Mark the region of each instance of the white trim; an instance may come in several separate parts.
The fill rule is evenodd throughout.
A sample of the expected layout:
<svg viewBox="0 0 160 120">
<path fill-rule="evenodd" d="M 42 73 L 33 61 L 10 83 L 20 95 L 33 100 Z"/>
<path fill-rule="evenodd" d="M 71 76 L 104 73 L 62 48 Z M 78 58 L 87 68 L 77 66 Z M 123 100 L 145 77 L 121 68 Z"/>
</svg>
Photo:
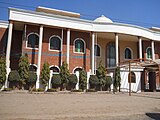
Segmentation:
<svg viewBox="0 0 160 120">
<path fill-rule="evenodd" d="M 72 71 L 73 74 L 75 74 L 74 71 L 78 68 L 83 69 L 83 67 L 79 66 L 78 66 L 74 67 L 74 69 Z"/>
<path fill-rule="evenodd" d="M 129 60 L 133 59 L 133 51 L 130 47 L 126 47 L 124 50 L 124 58 L 125 60 Z M 131 59 L 126 59 L 125 56 L 125 52 L 127 48 L 131 51 Z"/>
<path fill-rule="evenodd" d="M 35 64 L 31 64 L 31 62 L 29 66 L 33 65 L 34 66 L 37 68 L 38 66 Z"/>
<path fill-rule="evenodd" d="M 60 36 L 56 35 L 52 35 L 49 39 L 49 45 L 48 50 L 51 51 L 59 52 L 62 51 L 62 38 Z M 52 37 L 56 37 L 60 39 L 60 50 L 54 50 L 50 49 L 50 42 L 51 38 L 54 38 Z"/>
<path fill-rule="evenodd" d="M 9 23 L 6 21 L 0 21 L 0 28 L 8 28 L 9 27 Z"/>
<path fill-rule="evenodd" d="M 81 30 L 97 32 L 106 32 L 119 33 L 131 35 L 144 37 L 152 40 L 159 41 L 160 41 L 160 32 L 158 32 L 145 28 L 139 26 L 126 24 L 118 23 L 100 23 L 89 20 L 85 20 L 77 18 L 75 18 L 64 16 L 50 14 L 39 12 L 32 11 L 19 9 L 11 8 L 9 8 L 9 20 L 13 20 L 18 21 L 27 22 L 31 23 L 47 25 L 52 26 L 56 26 L 65 28 Z"/>
<path fill-rule="evenodd" d="M 33 49 L 38 50 L 39 47 L 37 48 L 28 47 L 27 44 L 28 46 L 28 39 L 29 35 L 34 34 L 38 36 L 39 38 L 39 34 L 35 32 L 30 32 L 27 36 L 26 44 L 26 48 L 29 49 Z"/>
<path fill-rule="evenodd" d="M 100 58 L 102 54 L 101 53 L 101 49 L 102 51 L 100 44 L 96 43 L 95 45 L 97 45 L 100 49 L 100 56 L 96 56 L 95 54 L 95 57 Z M 95 48 L 95 47 L 94 46 L 94 48 Z"/>
<path fill-rule="evenodd" d="M 73 53 L 80 54 L 85 54 L 86 52 L 86 42 L 81 38 L 76 38 L 73 43 Z M 75 41 L 77 40 L 79 40 L 83 41 L 84 45 L 84 52 L 76 52 L 75 49 Z"/>
</svg>

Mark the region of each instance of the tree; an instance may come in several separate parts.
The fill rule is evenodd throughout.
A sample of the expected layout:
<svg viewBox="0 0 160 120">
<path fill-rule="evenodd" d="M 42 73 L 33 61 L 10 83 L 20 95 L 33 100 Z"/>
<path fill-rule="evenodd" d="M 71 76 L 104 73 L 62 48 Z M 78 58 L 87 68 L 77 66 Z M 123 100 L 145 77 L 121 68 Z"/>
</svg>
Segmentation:
<svg viewBox="0 0 160 120">
<path fill-rule="evenodd" d="M 99 80 L 97 76 L 95 75 L 90 75 L 89 82 L 92 88 L 93 86 L 96 90 L 96 86 L 99 85 Z"/>
<path fill-rule="evenodd" d="M 19 89 L 20 85 L 20 76 L 18 72 L 16 71 L 18 70 L 14 70 L 10 72 L 8 78 L 9 83 L 10 82 L 13 87 L 14 89 L 15 87 Z"/>
<path fill-rule="evenodd" d="M 61 79 L 59 74 L 54 74 L 52 77 L 52 82 L 51 80 L 52 86 L 52 87 L 57 88 L 61 85 Z"/>
<path fill-rule="evenodd" d="M 19 66 L 18 70 L 20 77 L 21 82 L 23 85 L 26 84 L 27 80 L 29 76 L 29 65 L 28 56 L 26 53 L 24 56 L 23 54 L 20 58 L 18 68 Z"/>
<path fill-rule="evenodd" d="M 87 74 L 85 70 L 83 68 L 80 72 L 79 79 L 79 85 L 80 89 L 85 90 L 87 85 Z"/>
<path fill-rule="evenodd" d="M 62 80 L 61 85 L 61 89 L 67 88 L 66 87 L 66 86 L 68 82 L 68 78 L 70 74 L 68 68 L 68 64 L 65 62 L 63 62 L 61 67 L 60 68 L 60 72 L 61 82 Z"/>
<path fill-rule="evenodd" d="M 37 78 L 37 74 L 35 72 L 31 71 L 29 71 L 29 76 L 27 80 L 27 82 L 29 86 L 29 90 L 33 89 L 34 85 L 35 86 Z"/>
<path fill-rule="evenodd" d="M 117 87 L 119 87 L 119 91 L 120 93 L 121 80 L 120 72 L 120 68 L 118 66 L 115 70 L 115 75 L 114 86 L 114 90 L 117 91 Z"/>
<path fill-rule="evenodd" d="M 107 90 L 111 91 L 111 88 L 112 80 L 111 76 L 106 76 L 106 86 Z"/>
<path fill-rule="evenodd" d="M 76 84 L 77 84 L 77 82 L 78 80 L 76 75 L 75 74 L 71 74 L 68 79 L 69 81 L 69 87 L 70 85 L 71 89 L 74 89 Z"/>
<path fill-rule="evenodd" d="M 102 65 L 102 61 L 100 61 L 99 66 L 98 66 L 96 74 L 99 80 L 100 89 L 102 90 L 102 89 L 106 84 L 106 72 L 107 74 L 106 68 Z"/>
<path fill-rule="evenodd" d="M 46 87 L 47 86 L 49 82 L 50 74 L 49 63 L 47 62 L 46 61 L 43 65 L 40 77 L 41 80 L 43 85 Z"/>
<path fill-rule="evenodd" d="M 0 57 L 0 88 L 4 85 L 6 78 L 6 61 L 5 57 Z"/>
</svg>

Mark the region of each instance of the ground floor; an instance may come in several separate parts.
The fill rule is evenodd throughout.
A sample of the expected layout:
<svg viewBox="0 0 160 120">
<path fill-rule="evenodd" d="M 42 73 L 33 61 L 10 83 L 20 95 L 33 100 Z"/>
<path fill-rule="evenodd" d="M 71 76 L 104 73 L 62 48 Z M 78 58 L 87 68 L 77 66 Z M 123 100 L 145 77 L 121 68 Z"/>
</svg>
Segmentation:
<svg viewBox="0 0 160 120">
<path fill-rule="evenodd" d="M 160 105 L 159 101 L 160 97 L 158 92 L 142 93 L 133 93 L 131 97 L 128 96 L 128 93 L 119 93 L 115 94 L 103 93 L 93 93 L 81 94 L 77 93 L 69 94 L 59 93 L 45 94 L 41 94 L 15 93 L 0 93 L 0 119 L 10 120 L 9 119 L 15 120 L 24 119 L 36 119 L 43 120 L 41 119 L 64 120 L 117 120 L 115 119 L 122 120 L 128 120 L 126 119 L 135 120 L 152 120 L 152 119 L 156 120 L 160 120 Z"/>
</svg>

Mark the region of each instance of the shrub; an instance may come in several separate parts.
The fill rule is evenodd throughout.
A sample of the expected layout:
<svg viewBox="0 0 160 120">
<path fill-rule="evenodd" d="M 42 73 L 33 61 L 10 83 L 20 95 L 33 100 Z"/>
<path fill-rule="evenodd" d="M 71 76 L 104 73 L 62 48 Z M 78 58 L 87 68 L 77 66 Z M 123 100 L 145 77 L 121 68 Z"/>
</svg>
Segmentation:
<svg viewBox="0 0 160 120">
<path fill-rule="evenodd" d="M 19 73 L 15 70 L 13 71 L 12 71 L 9 73 L 8 80 L 13 86 L 12 85 L 13 89 L 15 87 L 19 88 L 20 84 L 20 77 Z"/>
<path fill-rule="evenodd" d="M 50 89 L 48 89 L 47 92 L 57 92 L 57 90 L 52 88 Z"/>
<path fill-rule="evenodd" d="M 99 80 L 97 76 L 95 75 L 91 75 L 89 79 L 89 81 L 90 85 L 94 87 L 95 89 L 98 84 L 99 86 Z"/>
<path fill-rule="evenodd" d="M 94 89 L 89 89 L 87 90 L 85 91 L 87 92 L 98 92 Z"/>
<path fill-rule="evenodd" d="M 107 89 L 111 90 L 110 85 L 111 87 L 112 81 L 112 80 L 111 76 L 106 76 L 106 85 Z"/>
<path fill-rule="evenodd" d="M 0 89 L 2 87 L 6 79 L 6 62 L 5 57 L 0 57 Z"/>
<path fill-rule="evenodd" d="M 49 81 L 50 75 L 50 71 L 48 62 L 45 62 L 43 65 L 40 78 L 41 78 L 42 84 L 45 86 L 47 86 Z"/>
<path fill-rule="evenodd" d="M 80 89 L 85 90 L 87 85 L 87 74 L 85 70 L 83 68 L 81 72 L 80 70 L 79 83 L 79 85 Z"/>
<path fill-rule="evenodd" d="M 54 88 L 58 88 L 61 84 L 61 79 L 59 74 L 54 74 L 52 77 L 52 82 L 51 80 L 52 85 Z"/>
<path fill-rule="evenodd" d="M 34 88 L 32 91 L 37 92 L 44 92 L 44 89 L 43 88 L 39 88 L 39 89 Z"/>
<path fill-rule="evenodd" d="M 119 91 L 120 93 L 121 80 L 120 72 L 120 68 L 118 66 L 115 70 L 115 78 L 113 86 L 114 84 L 114 91 L 117 91 L 117 87 L 119 87 Z"/>
<path fill-rule="evenodd" d="M 69 87 L 70 85 L 71 89 L 74 89 L 76 84 L 77 84 L 77 82 L 78 80 L 76 75 L 75 74 L 71 74 L 68 78 L 69 82 Z"/>
<path fill-rule="evenodd" d="M 11 88 L 4 88 L 3 91 L 11 91 L 13 89 Z"/>
<path fill-rule="evenodd" d="M 72 89 L 71 92 L 82 92 L 82 89 L 76 90 L 77 89 Z"/>
<path fill-rule="evenodd" d="M 29 77 L 28 77 L 27 82 L 29 85 L 30 90 L 31 89 L 35 86 L 37 78 L 37 74 L 35 72 L 31 71 L 29 73 Z"/>
</svg>

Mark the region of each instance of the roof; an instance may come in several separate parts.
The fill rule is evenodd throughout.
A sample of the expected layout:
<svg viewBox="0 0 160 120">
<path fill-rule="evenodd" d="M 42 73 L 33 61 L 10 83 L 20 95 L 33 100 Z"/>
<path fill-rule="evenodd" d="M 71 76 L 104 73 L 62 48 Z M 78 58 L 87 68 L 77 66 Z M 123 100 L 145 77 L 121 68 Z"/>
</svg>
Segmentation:
<svg viewBox="0 0 160 120">
<path fill-rule="evenodd" d="M 109 23 L 113 23 L 113 21 L 112 20 L 108 18 L 103 15 L 101 15 L 101 16 L 95 19 L 94 21 L 96 22 Z"/>
</svg>

